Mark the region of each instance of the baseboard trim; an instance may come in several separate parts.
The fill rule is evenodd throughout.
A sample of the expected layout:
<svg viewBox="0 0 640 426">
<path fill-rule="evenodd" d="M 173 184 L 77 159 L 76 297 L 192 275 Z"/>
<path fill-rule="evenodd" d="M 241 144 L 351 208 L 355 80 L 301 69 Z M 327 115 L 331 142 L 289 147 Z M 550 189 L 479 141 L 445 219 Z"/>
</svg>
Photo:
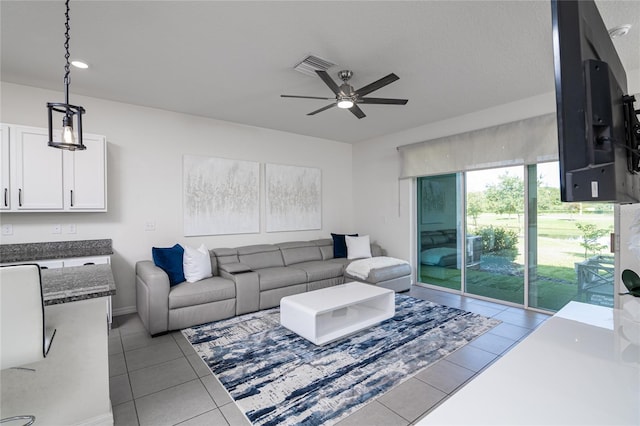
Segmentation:
<svg viewBox="0 0 640 426">
<path fill-rule="evenodd" d="M 112 316 L 117 316 L 129 314 L 137 312 L 136 306 L 127 306 L 129 307 L 125 307 L 117 308 L 112 310 Z"/>
</svg>

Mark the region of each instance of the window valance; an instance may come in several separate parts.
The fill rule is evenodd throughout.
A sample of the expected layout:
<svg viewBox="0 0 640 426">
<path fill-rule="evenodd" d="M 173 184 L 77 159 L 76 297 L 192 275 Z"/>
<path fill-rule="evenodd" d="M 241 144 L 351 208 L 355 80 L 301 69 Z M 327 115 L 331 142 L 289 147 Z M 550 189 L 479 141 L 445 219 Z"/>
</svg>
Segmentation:
<svg viewBox="0 0 640 426">
<path fill-rule="evenodd" d="M 398 147 L 401 168 L 400 179 L 451 173 L 457 172 L 553 161 L 558 159 L 556 114 L 554 113 L 482 129 Z"/>
</svg>

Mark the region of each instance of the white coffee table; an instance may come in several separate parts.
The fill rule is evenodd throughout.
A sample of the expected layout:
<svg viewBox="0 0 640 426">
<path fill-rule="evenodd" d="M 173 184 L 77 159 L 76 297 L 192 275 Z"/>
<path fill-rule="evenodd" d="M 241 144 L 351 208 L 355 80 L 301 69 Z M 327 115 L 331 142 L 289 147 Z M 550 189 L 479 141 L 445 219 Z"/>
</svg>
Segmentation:
<svg viewBox="0 0 640 426">
<path fill-rule="evenodd" d="M 395 293 L 391 290 L 357 282 L 352 282 L 344 284 L 281 298 L 280 309 L 280 324 L 317 345 L 323 345 L 393 317 L 395 313 Z"/>
</svg>

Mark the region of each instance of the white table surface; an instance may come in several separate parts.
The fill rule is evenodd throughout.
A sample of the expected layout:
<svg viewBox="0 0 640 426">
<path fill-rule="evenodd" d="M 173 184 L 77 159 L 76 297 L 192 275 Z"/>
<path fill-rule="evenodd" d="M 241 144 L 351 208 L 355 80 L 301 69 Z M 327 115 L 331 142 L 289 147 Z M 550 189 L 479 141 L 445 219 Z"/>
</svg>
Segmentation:
<svg viewBox="0 0 640 426">
<path fill-rule="evenodd" d="M 640 310 L 640 301 L 627 299 L 627 308 L 618 310 L 575 302 L 571 302 L 522 342 L 419 422 L 420 426 L 437 425 L 640 425 L 640 347 L 632 341 L 640 342 L 640 323 L 633 321 L 631 313 Z"/>
<path fill-rule="evenodd" d="M 388 289 L 358 282 L 350 282 L 344 284 L 328 287 L 322 289 L 298 294 L 286 297 L 289 303 L 294 303 L 304 310 L 317 314 L 338 309 L 345 306 L 349 306 L 357 302 L 359 302 L 393 292 L 394 291 Z"/>
</svg>

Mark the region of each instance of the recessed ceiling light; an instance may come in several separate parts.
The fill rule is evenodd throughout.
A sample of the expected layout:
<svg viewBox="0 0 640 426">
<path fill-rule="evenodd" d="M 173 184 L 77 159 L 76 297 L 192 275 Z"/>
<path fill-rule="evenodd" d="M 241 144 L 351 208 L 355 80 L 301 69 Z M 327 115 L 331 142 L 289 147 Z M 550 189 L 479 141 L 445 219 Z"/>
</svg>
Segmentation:
<svg viewBox="0 0 640 426">
<path fill-rule="evenodd" d="M 608 30 L 610 37 L 613 39 L 627 35 L 632 26 L 633 25 L 627 24 L 625 25 L 617 26 Z"/>
<path fill-rule="evenodd" d="M 71 60 L 71 65 L 75 66 L 76 68 L 85 69 L 89 68 L 89 66 L 86 62 L 78 60 L 73 60 L 72 62 Z"/>
</svg>

